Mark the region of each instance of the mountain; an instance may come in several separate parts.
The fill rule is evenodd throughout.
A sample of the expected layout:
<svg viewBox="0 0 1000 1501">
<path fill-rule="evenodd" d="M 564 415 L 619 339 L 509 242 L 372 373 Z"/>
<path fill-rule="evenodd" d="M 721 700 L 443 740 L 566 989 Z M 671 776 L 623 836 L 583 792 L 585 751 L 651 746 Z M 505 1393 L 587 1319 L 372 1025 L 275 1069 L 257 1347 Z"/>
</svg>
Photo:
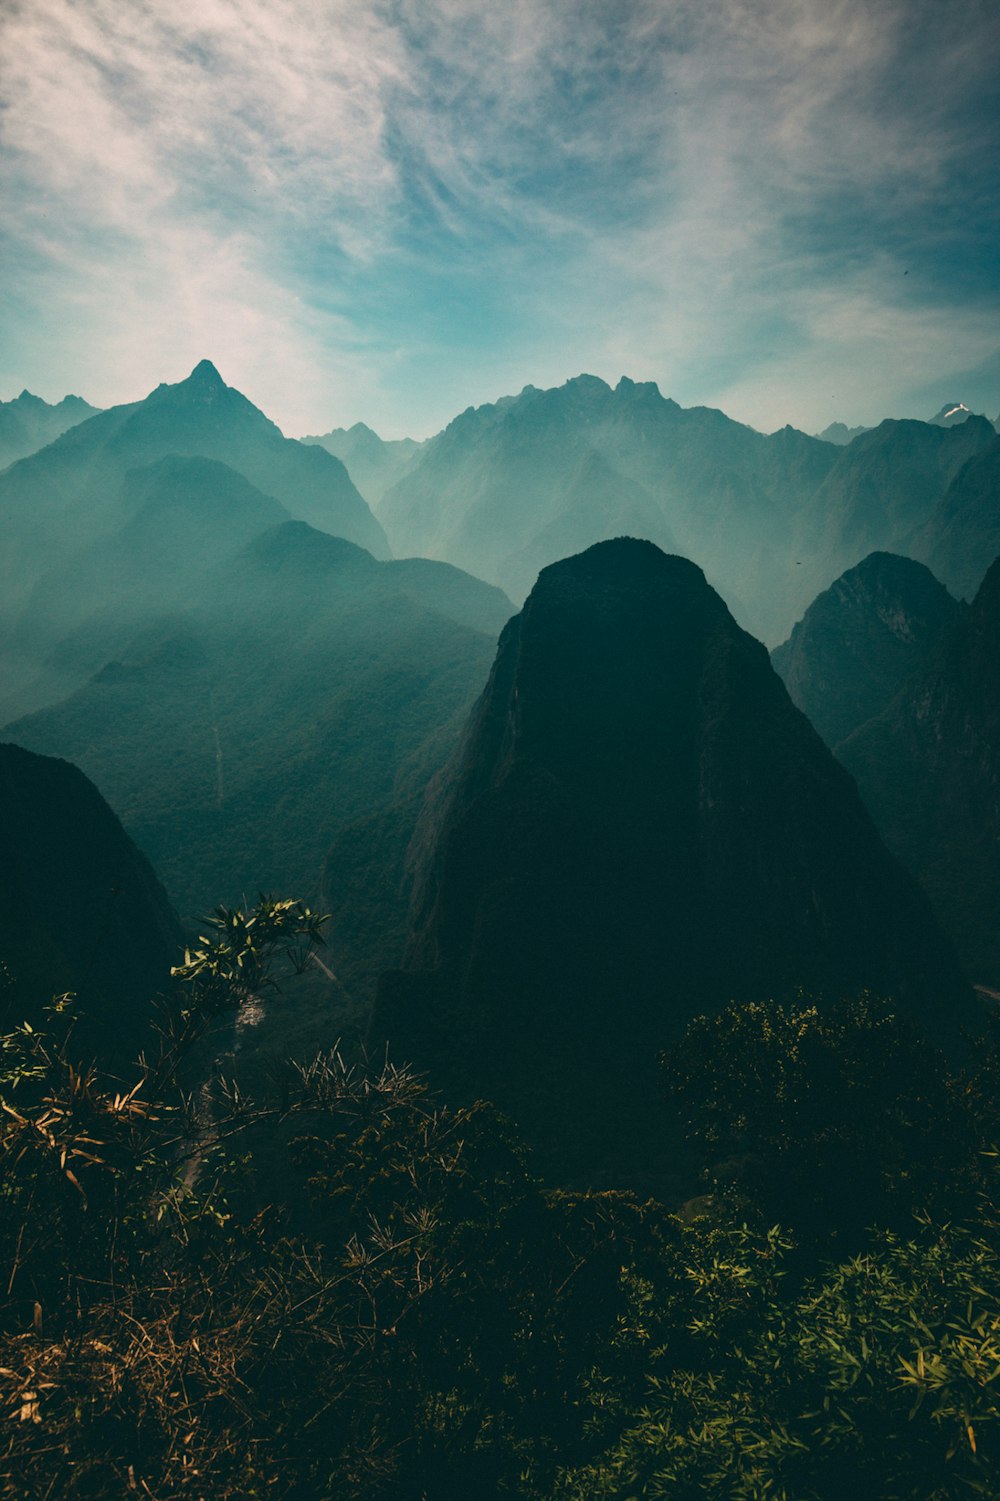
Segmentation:
<svg viewBox="0 0 1000 1501">
<path fill-rule="evenodd" d="M 841 571 L 875 550 L 908 553 L 915 533 L 927 522 L 965 462 L 993 443 L 997 436 L 985 418 L 973 417 L 959 426 L 945 428 L 911 420 L 887 420 L 838 451 L 836 461 L 815 494 L 815 516 L 823 526 L 812 548 L 820 560 L 842 559 Z"/>
<path fill-rule="evenodd" d="M 178 962 L 182 943 L 179 925 L 158 880 L 98 791 L 77 767 L 4 743 L 0 747 L 0 823 L 3 857 L 0 863 L 0 959 L 5 967 L 3 1007 L 7 1026 L 25 1019 L 44 1024 L 42 1009 L 52 996 L 68 990 L 78 992 L 78 1035 L 106 1056 L 142 1046 L 150 1015 L 149 1001 L 169 983 L 169 966 Z"/>
<path fill-rule="evenodd" d="M 419 450 L 380 501 L 379 514 L 396 551 L 443 558 L 499 584 L 517 600 L 524 597 L 540 567 L 602 539 L 629 533 L 693 558 L 706 569 L 741 624 L 773 646 L 782 641 L 819 591 L 874 550 L 929 557 L 913 548 L 963 466 L 997 439 L 991 423 L 976 415 L 955 426 L 890 420 L 873 429 L 834 434 L 838 443 L 812 438 L 789 427 L 766 436 L 707 408 L 686 409 L 662 397 L 655 385 L 622 379 L 614 390 L 593 376 L 581 376 L 552 391 L 526 387 L 520 395 L 465 412 Z"/>
<path fill-rule="evenodd" d="M 869 427 L 863 426 L 849 427 L 842 422 L 837 421 L 830 424 L 817 436 L 820 440 L 842 446 L 847 445 L 856 437 L 871 430 Z"/>
<path fill-rule="evenodd" d="M 954 426 L 962 424 L 971 416 L 976 415 L 962 402 L 946 402 L 934 416 L 928 419 L 931 424 L 942 426 Z"/>
<path fill-rule="evenodd" d="M 303 444 L 321 446 L 342 461 L 360 492 L 372 507 L 377 510 L 385 491 L 403 475 L 422 445 L 414 439 L 384 440 L 364 423 L 358 422 L 348 429 L 338 428 L 322 436 L 307 436 L 300 439 Z"/>
<path fill-rule="evenodd" d="M 469 708 L 492 658 L 496 633 L 512 611 L 502 593 L 443 564 L 423 560 L 377 561 L 361 548 L 296 521 L 285 521 L 254 537 L 197 582 L 194 599 L 134 629 L 129 647 L 68 699 L 8 726 L 8 737 L 37 751 L 73 758 L 98 781 L 133 838 L 155 862 L 175 902 L 185 913 L 268 889 L 315 897 L 327 848 L 338 829 L 391 799 L 397 778 L 430 738 Z M 138 511 L 136 546 L 147 551 L 151 534 L 173 546 L 175 516 Z M 144 481 L 156 491 L 156 471 Z"/>
<path fill-rule="evenodd" d="M 627 532 L 699 558 L 741 617 L 770 639 L 780 640 L 812 594 L 799 601 L 793 560 L 803 507 L 837 458 L 837 448 L 789 428 L 767 437 L 708 408 L 685 409 L 662 397 L 655 385 L 622 379 L 614 390 L 596 377 L 583 375 L 547 392 L 529 386 L 518 396 L 465 412 L 421 448 L 403 477 L 384 494 L 379 513 L 396 552 L 444 558 L 500 585 L 515 598 L 524 598 L 540 567 L 594 542 Z"/>
<path fill-rule="evenodd" d="M 228 466 L 261 496 L 283 508 L 274 514 L 299 517 L 334 535 L 342 535 L 381 556 L 388 554 L 383 532 L 338 460 L 321 449 L 290 441 L 242 395 L 224 384 L 212 365 L 203 360 L 188 379 L 172 386 L 162 385 L 145 400 L 98 414 L 0 475 L 0 560 L 0 644 L 7 678 L 4 710 L 8 716 L 51 701 L 64 682 L 46 683 L 46 661 L 59 642 L 91 612 L 94 591 L 72 584 L 78 570 L 95 579 L 94 562 L 107 549 L 110 564 L 100 594 L 109 602 L 121 582 L 110 563 L 121 529 L 131 523 L 140 495 L 131 473 L 177 456 L 196 457 Z M 144 587 L 141 558 L 137 570 L 126 582 L 133 591 Z M 154 590 L 149 599 L 150 611 L 159 607 Z"/>
<path fill-rule="evenodd" d="M 458 1094 L 496 1098 L 528 1132 L 548 1164 L 569 1175 L 602 1158 L 610 1176 L 659 1155 L 654 1057 L 692 1016 L 729 1001 L 790 994 L 799 986 L 832 998 L 867 987 L 892 996 L 935 1031 L 952 1027 L 966 995 L 956 962 L 921 892 L 885 851 L 849 777 L 791 701 L 761 645 L 740 629 L 699 568 L 646 542 L 620 538 L 543 570 L 524 607 L 503 632 L 492 672 L 451 763 L 432 784 L 408 857 L 414 897 L 403 969 L 382 978 L 371 1041 L 428 1068 Z"/>
<path fill-rule="evenodd" d="M 1000 989 L 1000 940 L 996 916 L 1000 908 L 1000 559 L 989 570 L 973 602 L 955 630 L 942 641 L 924 670 L 908 683 L 882 713 L 857 730 L 838 748 L 838 755 L 854 777 L 888 845 L 920 879 L 974 978 Z"/>
<path fill-rule="evenodd" d="M 124 648 L 142 625 L 185 608 L 197 608 L 208 579 L 232 563 L 248 541 L 289 518 L 287 510 L 219 461 L 170 455 L 154 464 L 127 471 L 118 494 L 123 522 L 120 530 L 76 551 L 61 567 L 51 569 L 37 585 L 23 606 L 19 628 L 7 635 L 7 650 L 23 648 L 26 658 L 45 640 L 54 644 L 33 680 L 19 691 L 13 703 L 27 707 L 60 701 Z"/>
<path fill-rule="evenodd" d="M 46 445 L 70 428 L 96 414 L 98 410 L 78 396 L 68 395 L 56 404 L 50 404 L 24 389 L 17 398 L 7 402 L 0 402 L 0 470 Z"/>
<path fill-rule="evenodd" d="M 961 607 L 926 567 L 910 559 L 886 553 L 874 553 L 844 574 L 813 602 L 786 642 L 771 653 L 771 661 L 795 702 L 831 748 L 885 708 L 909 677 L 925 665 L 935 646 L 961 617 Z"/>
<path fill-rule="evenodd" d="M 917 533 L 912 544 L 914 555 L 922 558 L 957 595 L 970 600 L 982 582 L 990 561 L 1000 553 L 1000 437 L 996 437 L 965 462 L 953 478 L 946 492 L 924 526 Z"/>
</svg>

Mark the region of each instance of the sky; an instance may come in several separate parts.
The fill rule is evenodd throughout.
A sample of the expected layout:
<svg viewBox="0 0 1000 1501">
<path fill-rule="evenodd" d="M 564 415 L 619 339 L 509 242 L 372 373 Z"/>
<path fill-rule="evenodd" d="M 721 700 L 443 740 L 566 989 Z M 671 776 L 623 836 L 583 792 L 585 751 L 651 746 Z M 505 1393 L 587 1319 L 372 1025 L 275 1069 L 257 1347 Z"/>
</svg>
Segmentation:
<svg viewBox="0 0 1000 1501">
<path fill-rule="evenodd" d="M 182 379 L 203 356 L 294 437 L 364 420 L 385 436 L 428 436 L 465 407 L 583 373 L 650 380 L 683 405 L 709 404 L 764 430 L 930 415 L 946 400 L 1000 413 L 1000 89 L 1000 16 L 991 0 L 605 0 L 4 0 L 0 7 L 0 400 L 28 388 L 52 401 L 71 391 L 101 406 L 141 397 L 160 382 Z"/>
</svg>

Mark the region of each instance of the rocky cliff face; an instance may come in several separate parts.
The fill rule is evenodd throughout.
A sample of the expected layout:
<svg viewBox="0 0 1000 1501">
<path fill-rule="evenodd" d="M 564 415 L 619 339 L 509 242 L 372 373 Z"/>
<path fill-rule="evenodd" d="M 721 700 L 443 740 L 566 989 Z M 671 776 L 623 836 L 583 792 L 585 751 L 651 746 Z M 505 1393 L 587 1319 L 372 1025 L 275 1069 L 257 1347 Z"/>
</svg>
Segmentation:
<svg viewBox="0 0 1000 1501">
<path fill-rule="evenodd" d="M 923 564 L 887 553 L 875 553 L 848 571 L 814 601 L 785 643 L 772 653 L 772 663 L 786 685 L 790 695 L 831 748 L 885 708 L 909 677 L 922 668 L 941 637 L 961 619 L 962 608 Z"/>
<path fill-rule="evenodd" d="M 942 643 L 923 672 L 910 682 L 884 711 L 843 743 L 837 753 L 855 777 L 887 843 L 924 883 L 974 978 L 995 988 L 1000 985 L 1000 615 L 1000 559 L 993 564 L 962 623 Z"/>
<path fill-rule="evenodd" d="M 178 961 L 182 942 L 179 924 L 151 867 L 129 838 L 93 784 L 74 765 L 8 745 L 0 745 L 0 823 L 3 857 L 0 863 L 0 958 L 5 966 L 4 1024 L 40 1019 L 43 1006 L 58 992 L 76 991 L 81 1018 L 78 1035 L 96 1052 L 119 1059 L 145 1043 L 152 998 L 169 984 L 169 967 Z"/>
<path fill-rule="evenodd" d="M 544 570 L 522 611 L 504 630 L 492 675 L 452 763 L 433 787 L 412 847 L 413 915 L 404 971 L 384 978 L 374 1028 L 401 1055 L 435 1064 L 460 1090 L 496 1094 L 563 1168 L 587 1133 L 606 1137 L 610 1164 L 636 1160 L 638 1119 L 652 1106 L 654 1053 L 694 1014 L 730 1000 L 788 993 L 800 986 L 832 996 L 866 987 L 892 994 L 933 1027 L 943 1027 L 964 993 L 955 961 L 921 894 L 884 850 L 850 780 L 790 701 L 762 646 L 740 629 L 697 567 L 648 543 L 617 538 Z"/>
</svg>

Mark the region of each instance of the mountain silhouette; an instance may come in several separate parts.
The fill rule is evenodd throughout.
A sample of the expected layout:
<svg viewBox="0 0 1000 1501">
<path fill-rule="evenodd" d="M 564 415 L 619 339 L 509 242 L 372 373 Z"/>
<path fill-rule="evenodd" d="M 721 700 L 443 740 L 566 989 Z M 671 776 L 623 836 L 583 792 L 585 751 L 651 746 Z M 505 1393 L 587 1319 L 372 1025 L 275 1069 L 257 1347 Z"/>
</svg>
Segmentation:
<svg viewBox="0 0 1000 1501">
<path fill-rule="evenodd" d="M 761 645 L 740 629 L 699 568 L 645 541 L 611 540 L 543 570 L 520 615 L 503 632 L 492 674 L 451 763 L 432 784 L 409 855 L 413 884 L 410 933 L 402 970 L 382 978 L 372 1038 L 438 1072 L 459 1093 L 495 1097 L 521 1121 L 547 1160 L 568 1173 L 601 1139 L 611 1169 L 635 1160 L 638 1116 L 652 1129 L 654 1056 L 692 1016 L 729 1001 L 791 994 L 799 987 L 830 999 L 868 987 L 890 996 L 934 1031 L 948 1033 L 968 998 L 956 962 L 921 892 L 884 849 L 852 782 L 792 702 Z"/>
<path fill-rule="evenodd" d="M 847 572 L 813 602 L 786 642 L 772 653 L 772 662 L 792 697 L 831 748 L 885 708 L 908 678 L 924 666 L 937 643 L 961 616 L 961 607 L 923 564 L 887 553 L 874 553 Z"/>
<path fill-rule="evenodd" d="M 970 608 L 935 650 L 925 668 L 906 684 L 882 713 L 864 725 L 838 747 L 838 755 L 853 775 L 888 845 L 922 881 L 973 978 L 1000 989 L 1000 939 L 996 920 L 1000 904 L 1000 559 L 991 566 Z"/>
<path fill-rule="evenodd" d="M 169 984 L 169 966 L 179 962 L 182 943 L 178 922 L 148 861 L 138 851 L 96 788 L 77 767 L 6 743 L 0 746 L 0 821 L 3 855 L 0 865 L 0 959 L 5 967 L 4 1012 L 9 1025 L 25 1019 L 44 1026 L 43 1008 L 57 993 L 77 992 L 77 1041 L 119 1059 L 145 1043 L 153 998 Z"/>
</svg>

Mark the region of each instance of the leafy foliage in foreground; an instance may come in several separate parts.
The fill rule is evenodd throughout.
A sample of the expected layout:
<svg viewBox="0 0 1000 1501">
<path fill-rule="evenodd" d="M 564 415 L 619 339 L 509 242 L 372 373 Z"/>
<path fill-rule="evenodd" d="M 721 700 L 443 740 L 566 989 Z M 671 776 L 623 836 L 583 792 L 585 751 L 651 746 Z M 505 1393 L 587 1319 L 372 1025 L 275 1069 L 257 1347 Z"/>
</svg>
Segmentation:
<svg viewBox="0 0 1000 1501">
<path fill-rule="evenodd" d="M 178 975 L 187 992 L 180 1019 L 128 1087 L 74 1063 L 61 1012 L 48 1036 L 22 1028 L 3 1039 L 0 1252 L 6 1300 L 0 1313 L 0 1494 L 22 1498 L 147 1496 L 159 1501 L 264 1497 L 399 1501 L 501 1496 L 833 1501 L 847 1495 L 924 1500 L 994 1495 L 1000 1420 L 1000 1229 L 989 1174 L 967 1173 L 962 1224 L 923 1222 L 872 1234 L 864 1251 L 823 1268 L 760 1215 L 746 1188 L 736 1217 L 716 1194 L 707 1216 L 687 1221 L 624 1193 L 553 1193 L 533 1178 L 523 1146 L 491 1105 L 446 1109 L 405 1068 L 353 1069 L 334 1050 L 286 1079 L 279 1104 L 251 1104 L 219 1077 L 187 1100 L 177 1082 L 182 1056 L 213 1015 L 248 1004 L 283 955 L 299 963 L 319 937 L 318 919 L 295 903 L 270 902 L 249 914 L 221 911 Z M 242 1165 L 232 1155 L 246 1132 L 290 1135 L 287 1207 L 248 1207 Z M 701 1125 L 721 1138 L 747 1106 L 723 1093 Z M 779 1014 L 750 1020 L 770 1049 L 796 1051 Z M 845 1040 L 864 1031 L 872 1019 L 856 1009 L 843 1022 Z M 970 1085 L 959 1097 L 980 1112 L 985 1094 Z M 972 1127 L 953 1150 L 978 1155 Z"/>
</svg>

